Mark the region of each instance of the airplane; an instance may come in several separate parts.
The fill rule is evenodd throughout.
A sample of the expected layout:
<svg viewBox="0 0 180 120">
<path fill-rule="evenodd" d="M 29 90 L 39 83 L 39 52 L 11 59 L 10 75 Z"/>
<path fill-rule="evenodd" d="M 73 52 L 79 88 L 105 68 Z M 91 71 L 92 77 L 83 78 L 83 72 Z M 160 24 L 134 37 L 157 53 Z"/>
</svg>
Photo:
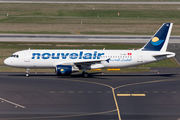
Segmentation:
<svg viewBox="0 0 180 120">
<path fill-rule="evenodd" d="M 104 50 L 106 49 L 100 50 L 63 50 L 59 49 L 53 50 L 40 50 L 36 49 L 32 50 L 31 49 L 19 51 L 12 54 L 12 56 L 7 58 L 4 60 L 4 64 L 14 67 L 27 68 L 25 76 L 28 77 L 29 75 L 29 69 L 32 68 L 51 68 L 55 69 L 57 75 L 69 75 L 74 72 L 77 72 L 81 70 L 84 77 L 88 77 L 88 74 L 86 70 L 94 69 L 107 68 L 121 68 L 135 66 L 144 64 L 158 61 L 173 57 L 175 56 L 175 53 L 171 52 L 166 52 L 173 24 L 174 23 L 164 23 L 159 29 L 145 45 L 141 48 L 137 50 Z"/>
</svg>

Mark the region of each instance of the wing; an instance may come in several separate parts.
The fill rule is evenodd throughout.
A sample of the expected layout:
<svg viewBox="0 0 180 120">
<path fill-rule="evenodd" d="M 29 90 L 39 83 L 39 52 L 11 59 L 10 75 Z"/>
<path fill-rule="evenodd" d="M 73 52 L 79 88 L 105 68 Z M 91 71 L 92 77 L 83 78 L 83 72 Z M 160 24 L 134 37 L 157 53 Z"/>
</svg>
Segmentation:
<svg viewBox="0 0 180 120">
<path fill-rule="evenodd" d="M 94 60 L 84 61 L 74 62 L 75 65 L 80 69 L 86 68 L 87 69 L 92 69 L 103 68 L 104 67 L 102 63 L 103 62 L 108 62 L 108 64 L 110 59 L 102 59 L 100 60 Z"/>
<path fill-rule="evenodd" d="M 74 67 L 78 67 L 76 68 L 80 69 L 84 68 L 91 69 L 90 66 L 95 65 L 96 65 L 93 69 L 97 68 L 96 67 L 100 68 L 105 67 L 100 63 L 104 62 L 108 62 L 108 64 L 110 59 L 97 59 L 99 60 L 95 59 L 97 60 L 81 60 L 75 61 L 69 62 L 71 61 L 67 62 L 57 62 L 53 64 L 54 67 L 58 65 L 72 65 Z"/>
</svg>

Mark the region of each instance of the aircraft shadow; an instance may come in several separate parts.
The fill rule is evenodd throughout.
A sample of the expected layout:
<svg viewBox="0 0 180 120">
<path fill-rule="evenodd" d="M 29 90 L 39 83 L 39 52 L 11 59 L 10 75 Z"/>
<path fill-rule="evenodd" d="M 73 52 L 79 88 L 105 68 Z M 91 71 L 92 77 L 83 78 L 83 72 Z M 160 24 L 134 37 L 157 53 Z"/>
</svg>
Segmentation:
<svg viewBox="0 0 180 120">
<path fill-rule="evenodd" d="M 116 73 L 110 74 L 111 73 L 105 74 L 107 73 L 103 74 L 101 73 L 103 72 L 97 72 L 93 73 L 89 73 L 89 74 L 88 78 L 103 77 L 114 77 L 112 76 L 117 77 L 138 77 L 136 76 L 140 77 L 143 76 L 141 77 L 156 76 L 161 76 L 170 77 L 174 75 L 177 75 L 177 73 L 166 73 L 158 74 L 152 73 L 153 74 L 146 73 L 148 74 L 142 73 L 144 74 L 140 73 L 134 74 L 135 73 L 130 74 L 132 73 L 125 74 L 121 74 L 117 73 L 116 75 Z M 69 78 L 78 77 L 82 77 L 84 76 L 80 73 L 78 74 L 76 73 L 77 74 L 66 75 L 58 76 L 55 74 L 47 74 L 49 73 L 45 74 L 44 73 L 32 74 L 32 73 L 28 75 L 30 76 L 28 77 L 34 76 L 38 76 L 36 77 L 41 76 L 57 76 L 59 78 Z M 18 73 L 16 74 L 10 74 L 6 76 L 24 76 L 25 78 L 25 74 L 21 74 L 23 73 L 19 74 Z"/>
<path fill-rule="evenodd" d="M 174 75 L 178 75 L 176 73 L 172 73 L 160 74 L 139 74 L 133 75 L 135 74 L 129 74 L 131 73 L 124 75 L 126 74 L 104 74 L 100 73 L 102 74 L 98 73 L 89 73 L 89 77 L 88 75 L 89 78 L 98 77 L 114 77 L 112 76 L 117 77 L 135 77 L 139 76 L 140 78 L 140 76 L 144 77 L 145 75 L 146 77 L 150 76 L 148 77 L 153 76 L 161 76 L 170 77 Z M 71 77 L 84 77 L 80 74 L 76 75 L 71 75 Z"/>
</svg>

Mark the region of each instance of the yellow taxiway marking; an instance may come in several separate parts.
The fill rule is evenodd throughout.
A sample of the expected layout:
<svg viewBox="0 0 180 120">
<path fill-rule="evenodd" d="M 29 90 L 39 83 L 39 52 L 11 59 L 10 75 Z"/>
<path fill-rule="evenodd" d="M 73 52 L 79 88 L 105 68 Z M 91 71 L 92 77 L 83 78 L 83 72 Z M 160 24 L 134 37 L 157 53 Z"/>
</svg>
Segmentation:
<svg viewBox="0 0 180 120">
<path fill-rule="evenodd" d="M 144 94 L 130 94 L 133 96 L 147 96 Z"/>
<path fill-rule="evenodd" d="M 132 96 L 129 94 L 117 94 L 117 96 Z"/>
<path fill-rule="evenodd" d="M 117 96 L 147 96 L 144 94 L 117 94 Z"/>
</svg>

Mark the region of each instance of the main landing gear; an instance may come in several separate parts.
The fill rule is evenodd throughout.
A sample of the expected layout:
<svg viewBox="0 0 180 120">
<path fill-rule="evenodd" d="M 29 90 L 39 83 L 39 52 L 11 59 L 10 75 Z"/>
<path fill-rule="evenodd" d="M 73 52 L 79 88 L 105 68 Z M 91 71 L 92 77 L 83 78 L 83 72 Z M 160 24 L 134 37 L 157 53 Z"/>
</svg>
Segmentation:
<svg viewBox="0 0 180 120">
<path fill-rule="evenodd" d="M 26 77 L 29 77 L 29 68 L 27 68 L 26 73 Z"/>
<path fill-rule="evenodd" d="M 86 79 L 89 75 L 87 72 L 83 71 L 82 74 Z"/>
</svg>

